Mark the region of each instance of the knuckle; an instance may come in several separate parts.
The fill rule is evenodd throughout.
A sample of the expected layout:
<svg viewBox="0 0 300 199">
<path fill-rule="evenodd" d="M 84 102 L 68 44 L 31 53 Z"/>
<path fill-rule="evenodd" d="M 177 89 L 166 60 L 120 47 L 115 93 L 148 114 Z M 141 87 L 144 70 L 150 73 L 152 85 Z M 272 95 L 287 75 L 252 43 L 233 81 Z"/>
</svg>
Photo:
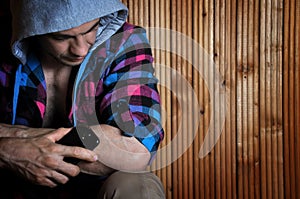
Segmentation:
<svg viewBox="0 0 300 199">
<path fill-rule="evenodd" d="M 47 156 L 44 158 L 44 162 L 48 167 L 53 168 L 58 168 L 59 166 L 59 164 L 57 160 L 50 156 Z"/>
<path fill-rule="evenodd" d="M 74 147 L 73 152 L 76 157 L 80 156 L 82 153 L 82 152 L 81 148 L 77 147 Z"/>
<path fill-rule="evenodd" d="M 44 178 L 40 176 L 37 176 L 35 179 L 36 183 L 39 184 L 44 184 L 45 182 Z"/>
<path fill-rule="evenodd" d="M 56 181 L 62 184 L 63 184 L 67 183 L 69 179 L 65 175 L 54 172 L 52 172 L 51 178 L 56 179 Z"/>
<path fill-rule="evenodd" d="M 52 144 L 48 146 L 48 151 L 51 153 L 57 153 L 58 151 L 58 147 L 56 145 Z"/>
<path fill-rule="evenodd" d="M 68 175 L 73 177 L 77 176 L 80 172 L 80 170 L 78 166 L 73 166 L 73 167 L 68 169 L 67 173 Z"/>
<path fill-rule="evenodd" d="M 80 172 L 80 171 L 79 167 L 75 166 L 73 168 L 69 170 L 69 175 L 73 177 L 77 176 Z"/>
</svg>

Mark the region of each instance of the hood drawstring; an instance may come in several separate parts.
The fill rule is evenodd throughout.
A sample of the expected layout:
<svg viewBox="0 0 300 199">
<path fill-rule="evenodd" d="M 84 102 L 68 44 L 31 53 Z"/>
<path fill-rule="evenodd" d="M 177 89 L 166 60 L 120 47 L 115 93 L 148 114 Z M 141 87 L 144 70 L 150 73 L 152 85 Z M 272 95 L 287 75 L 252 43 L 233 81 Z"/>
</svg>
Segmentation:
<svg viewBox="0 0 300 199">
<path fill-rule="evenodd" d="M 20 84 L 22 80 L 21 78 L 22 76 L 22 65 L 21 63 L 18 67 L 18 68 L 16 72 L 15 82 L 14 87 L 13 104 L 13 110 L 12 121 L 12 125 L 16 124 L 15 123 L 17 111 L 18 100 L 20 87 Z"/>
</svg>

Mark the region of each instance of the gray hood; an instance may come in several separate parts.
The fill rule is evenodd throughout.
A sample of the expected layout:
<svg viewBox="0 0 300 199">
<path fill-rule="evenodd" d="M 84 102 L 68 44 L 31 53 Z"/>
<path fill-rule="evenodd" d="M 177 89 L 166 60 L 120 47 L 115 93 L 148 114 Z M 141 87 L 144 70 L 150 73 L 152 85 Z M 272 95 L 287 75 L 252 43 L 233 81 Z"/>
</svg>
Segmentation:
<svg viewBox="0 0 300 199">
<path fill-rule="evenodd" d="M 97 36 L 96 42 L 93 48 L 99 45 L 111 36 L 123 25 L 126 20 L 128 12 L 126 7 L 118 0 L 48 0 L 50 1 L 42 0 L 11 0 L 12 24 L 13 31 L 12 38 L 12 52 L 24 65 L 27 60 L 26 58 L 28 46 L 27 42 L 23 39 L 36 35 L 40 35 L 69 29 L 98 18 L 100 18 L 100 24 Z"/>
</svg>

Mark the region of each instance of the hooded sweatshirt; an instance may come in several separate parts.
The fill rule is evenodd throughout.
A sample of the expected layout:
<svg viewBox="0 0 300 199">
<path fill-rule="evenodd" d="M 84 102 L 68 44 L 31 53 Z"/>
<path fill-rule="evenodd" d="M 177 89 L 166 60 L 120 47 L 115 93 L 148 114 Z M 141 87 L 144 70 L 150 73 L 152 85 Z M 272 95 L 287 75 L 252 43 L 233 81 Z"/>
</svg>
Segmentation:
<svg viewBox="0 0 300 199">
<path fill-rule="evenodd" d="M 122 131 L 124 136 L 134 136 L 147 148 L 153 157 L 163 137 L 163 131 L 160 121 L 160 100 L 157 88 L 157 82 L 152 65 L 153 60 L 149 44 L 144 29 L 126 23 L 127 9 L 119 0 L 56 0 L 51 1 L 31 0 L 11 0 L 12 26 L 13 31 L 11 45 L 13 54 L 19 61 L 19 65 L 15 66 L 3 63 L 0 68 L 0 122 L 25 125 L 33 127 L 42 127 L 46 106 L 47 90 L 42 68 L 38 59 L 30 50 L 27 38 L 69 29 L 99 18 L 99 26 L 95 43 L 75 74 L 73 88 L 68 91 L 72 97 L 69 115 L 69 126 L 75 126 L 79 123 L 84 123 L 92 125 L 96 123 L 103 123 L 118 127 Z"/>
<path fill-rule="evenodd" d="M 28 46 L 24 40 L 26 38 L 32 36 L 45 34 L 70 29 L 95 19 L 100 18 L 100 25 L 95 46 L 99 45 L 115 33 L 124 23 L 127 17 L 127 8 L 118 0 L 58 0 L 52 1 L 30 0 L 27 1 L 23 0 L 11 0 L 12 24 L 13 33 L 12 36 L 12 52 L 24 65 L 26 62 L 26 57 Z M 20 20 L 25 19 L 27 20 Z"/>
</svg>

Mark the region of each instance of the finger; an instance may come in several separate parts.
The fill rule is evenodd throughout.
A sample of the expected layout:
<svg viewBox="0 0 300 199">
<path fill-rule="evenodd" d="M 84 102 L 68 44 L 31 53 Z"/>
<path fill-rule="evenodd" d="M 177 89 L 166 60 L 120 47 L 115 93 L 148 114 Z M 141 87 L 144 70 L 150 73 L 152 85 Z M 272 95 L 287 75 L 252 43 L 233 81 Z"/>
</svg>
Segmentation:
<svg viewBox="0 0 300 199">
<path fill-rule="evenodd" d="M 60 184 L 64 184 L 68 182 L 69 178 L 67 176 L 60 173 L 56 171 L 52 171 L 50 176 L 47 178 L 51 179 L 56 182 Z M 77 173 L 79 173 L 78 171 Z"/>
<path fill-rule="evenodd" d="M 78 165 L 80 167 L 80 171 L 85 173 L 97 175 L 103 175 L 103 169 L 104 167 L 97 162 L 93 163 L 81 162 L 79 162 Z"/>
<path fill-rule="evenodd" d="M 85 162 L 81 161 L 83 162 L 80 162 L 77 164 L 80 169 L 82 170 L 83 169 L 89 171 L 93 170 L 95 167 L 94 163 Z"/>
<path fill-rule="evenodd" d="M 57 183 L 56 183 L 52 180 L 46 177 L 42 179 L 37 181 L 36 183 L 39 185 L 46 186 L 53 188 L 57 186 Z"/>
<path fill-rule="evenodd" d="M 59 140 L 72 130 L 72 128 L 60 128 L 54 131 L 53 132 L 53 133 L 47 135 L 47 138 L 53 141 L 54 142 L 58 141 Z"/>
<path fill-rule="evenodd" d="M 63 153 L 61 155 L 65 156 L 66 157 L 71 157 L 86 161 L 90 162 L 94 162 L 97 161 L 98 158 L 96 153 L 92 151 L 81 147 L 72 146 L 63 146 L 65 149 Z"/>
<path fill-rule="evenodd" d="M 69 147 L 60 145 L 56 145 L 58 146 L 56 152 L 57 154 L 53 156 L 44 157 L 42 161 L 42 164 L 46 166 L 48 169 L 47 173 L 43 174 L 50 177 L 54 174 L 49 173 L 52 171 L 57 171 L 61 173 L 67 174 L 69 176 L 75 176 L 79 174 L 80 170 L 81 169 L 77 166 L 72 164 L 66 163 L 68 162 L 63 161 L 64 157 L 67 157 L 65 151 L 68 150 Z M 66 179 L 60 179 L 63 181 Z"/>
<path fill-rule="evenodd" d="M 67 175 L 73 177 L 77 176 L 80 172 L 80 168 L 76 165 L 70 164 L 72 163 L 63 162 L 60 167 L 56 169 L 59 172 Z"/>
</svg>

